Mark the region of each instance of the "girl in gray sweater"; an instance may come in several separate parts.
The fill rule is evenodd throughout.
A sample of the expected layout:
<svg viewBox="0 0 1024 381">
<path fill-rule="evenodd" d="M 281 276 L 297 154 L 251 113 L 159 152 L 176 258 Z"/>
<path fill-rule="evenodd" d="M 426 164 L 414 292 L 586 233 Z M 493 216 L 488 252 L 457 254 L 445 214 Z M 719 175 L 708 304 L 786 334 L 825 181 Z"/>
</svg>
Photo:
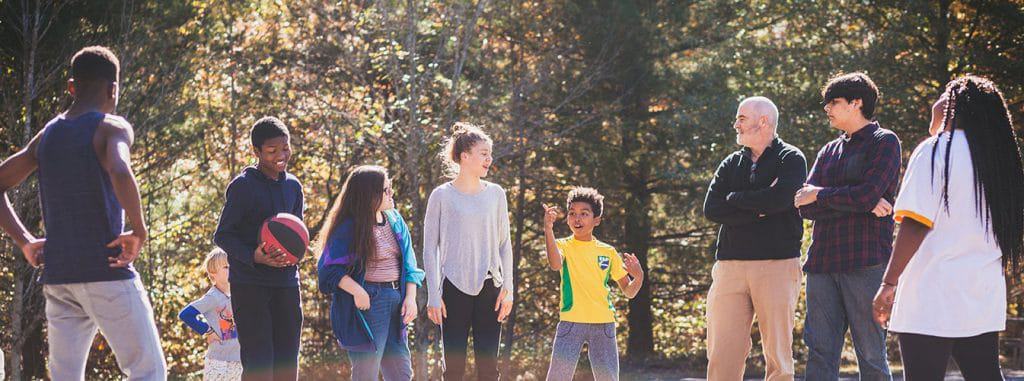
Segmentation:
<svg viewBox="0 0 1024 381">
<path fill-rule="evenodd" d="M 492 160 L 492 140 L 479 127 L 457 122 L 443 152 L 443 158 L 454 179 L 435 188 L 429 197 L 424 224 L 423 252 L 428 294 L 427 312 L 431 321 L 441 326 L 445 364 L 444 379 L 449 380 L 462 380 L 465 372 L 467 341 L 472 329 L 478 380 L 498 380 L 497 359 L 501 324 L 511 311 L 513 296 L 513 268 L 506 194 L 499 185 L 482 180 L 488 173 Z"/>
</svg>

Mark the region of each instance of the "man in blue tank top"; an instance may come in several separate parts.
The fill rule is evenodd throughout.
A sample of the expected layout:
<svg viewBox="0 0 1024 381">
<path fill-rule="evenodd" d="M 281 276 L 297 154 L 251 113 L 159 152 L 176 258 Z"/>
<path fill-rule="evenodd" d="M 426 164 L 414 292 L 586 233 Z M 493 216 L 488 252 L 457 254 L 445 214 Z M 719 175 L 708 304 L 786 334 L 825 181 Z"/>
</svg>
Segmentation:
<svg viewBox="0 0 1024 381">
<path fill-rule="evenodd" d="M 134 138 L 132 126 L 121 117 L 111 114 L 117 106 L 119 61 L 108 48 L 95 46 L 82 49 L 72 59 L 68 90 L 74 99 L 70 108 L 50 121 L 24 148 L 0 164 L 0 190 L 5 192 L 19 184 L 34 172 L 38 173 L 40 201 L 46 238 L 36 238 L 25 228 L 13 209 L 5 193 L 0 212 L 0 227 L 11 236 L 31 265 L 44 268 L 42 278 L 46 307 L 50 375 L 53 380 L 83 380 L 88 352 L 98 329 L 110 345 L 122 370 L 130 380 L 166 380 L 166 366 L 148 296 L 132 265 L 147 237 L 137 182 L 131 168 L 130 148 Z M 125 216 L 134 230 L 124 231 Z"/>
</svg>

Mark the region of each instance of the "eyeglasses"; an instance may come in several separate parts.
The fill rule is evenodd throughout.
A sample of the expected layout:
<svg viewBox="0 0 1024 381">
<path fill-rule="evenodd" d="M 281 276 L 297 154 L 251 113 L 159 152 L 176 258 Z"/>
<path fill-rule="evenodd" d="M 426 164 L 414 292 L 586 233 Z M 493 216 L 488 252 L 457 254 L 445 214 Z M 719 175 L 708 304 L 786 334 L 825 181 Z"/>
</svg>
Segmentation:
<svg viewBox="0 0 1024 381">
<path fill-rule="evenodd" d="M 757 162 L 754 162 L 751 166 L 750 170 L 749 179 L 749 183 L 753 184 L 755 182 L 757 166 Z"/>
</svg>

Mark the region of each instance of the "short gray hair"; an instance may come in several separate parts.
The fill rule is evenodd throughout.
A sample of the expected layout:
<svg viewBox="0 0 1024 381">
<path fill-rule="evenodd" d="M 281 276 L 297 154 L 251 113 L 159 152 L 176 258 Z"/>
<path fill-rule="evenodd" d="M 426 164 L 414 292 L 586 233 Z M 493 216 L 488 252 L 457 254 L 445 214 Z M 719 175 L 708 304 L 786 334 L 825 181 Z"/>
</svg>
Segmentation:
<svg viewBox="0 0 1024 381">
<path fill-rule="evenodd" d="M 759 96 L 744 98 L 740 103 L 739 107 L 743 107 L 744 105 L 749 103 L 752 107 L 755 113 L 754 116 L 758 118 L 762 116 L 766 116 L 768 120 L 768 124 L 775 128 L 778 126 L 778 118 L 779 114 L 777 106 L 767 97 Z"/>
</svg>

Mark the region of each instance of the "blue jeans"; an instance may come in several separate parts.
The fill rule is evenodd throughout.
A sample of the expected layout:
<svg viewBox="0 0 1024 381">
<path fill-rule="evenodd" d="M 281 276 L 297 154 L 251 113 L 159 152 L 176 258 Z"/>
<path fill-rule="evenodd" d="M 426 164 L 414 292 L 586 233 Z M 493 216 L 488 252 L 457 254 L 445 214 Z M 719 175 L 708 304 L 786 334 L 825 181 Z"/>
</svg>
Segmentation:
<svg viewBox="0 0 1024 381">
<path fill-rule="evenodd" d="M 367 284 L 363 287 L 370 297 L 370 309 L 362 312 L 370 328 L 376 350 L 372 352 L 348 352 L 352 370 L 351 379 L 355 381 L 370 380 L 376 381 L 382 372 L 385 381 L 402 380 L 406 381 L 412 379 L 411 355 L 408 347 L 407 336 L 401 320 L 401 310 L 403 301 L 399 290 L 390 287 Z M 398 287 L 404 287 L 403 283 Z"/>
<path fill-rule="evenodd" d="M 840 360 L 846 331 L 850 330 L 859 366 L 860 380 L 892 380 L 887 362 L 885 330 L 874 321 L 872 313 L 872 300 L 880 285 L 885 269 L 883 264 L 843 273 L 808 273 L 806 287 L 807 307 L 803 338 L 808 350 L 805 380 L 838 380 Z"/>
</svg>

